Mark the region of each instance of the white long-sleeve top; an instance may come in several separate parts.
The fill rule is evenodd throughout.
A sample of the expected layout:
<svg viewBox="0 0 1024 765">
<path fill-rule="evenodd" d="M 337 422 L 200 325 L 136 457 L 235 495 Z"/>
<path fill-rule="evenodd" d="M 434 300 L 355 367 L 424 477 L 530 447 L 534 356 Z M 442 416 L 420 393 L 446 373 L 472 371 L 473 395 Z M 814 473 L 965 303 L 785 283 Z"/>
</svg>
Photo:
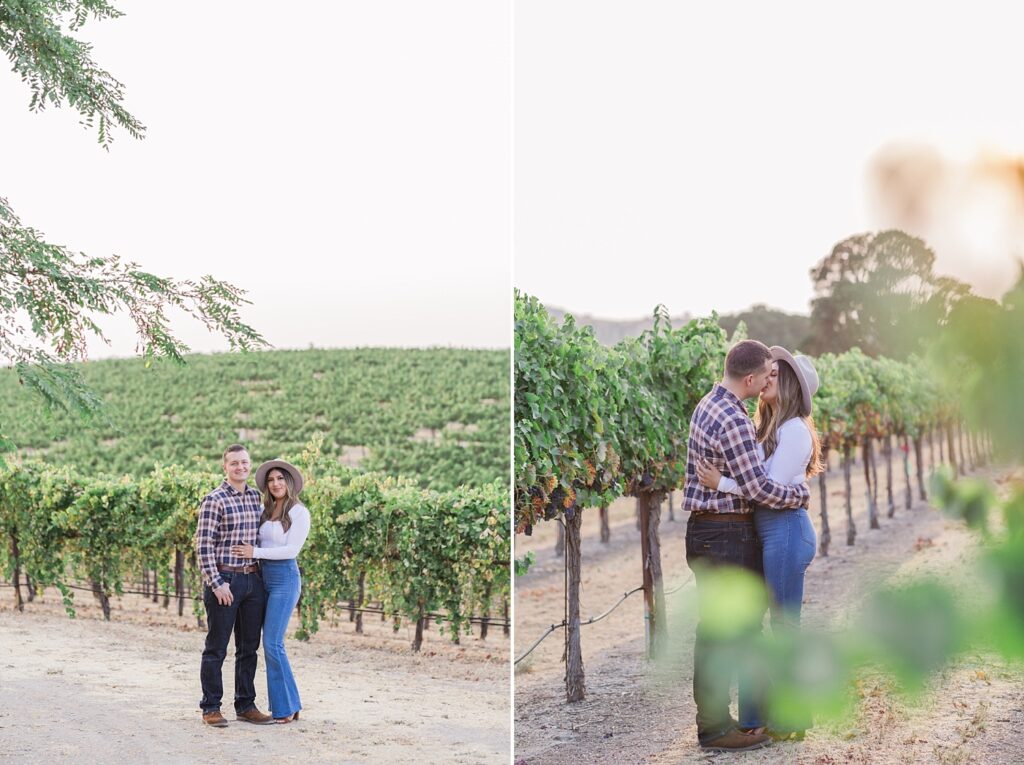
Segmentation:
<svg viewBox="0 0 1024 765">
<path fill-rule="evenodd" d="M 310 514 L 307 508 L 300 504 L 296 504 L 289 511 L 291 522 L 289 529 L 285 531 L 280 521 L 266 521 L 260 527 L 258 535 L 258 542 L 259 546 L 254 548 L 253 557 L 262 559 L 281 560 L 293 559 L 297 557 L 309 533 L 311 522 Z"/>
<path fill-rule="evenodd" d="M 776 482 L 787 484 L 798 484 L 804 481 L 812 450 L 812 442 L 811 435 L 804 420 L 799 417 L 793 417 L 779 426 L 776 449 L 769 459 L 765 461 L 765 472 Z M 718 491 L 735 494 L 740 494 L 737 482 L 730 477 L 722 476 L 718 485 Z M 763 444 L 757 443 L 757 451 L 764 458 Z"/>
</svg>

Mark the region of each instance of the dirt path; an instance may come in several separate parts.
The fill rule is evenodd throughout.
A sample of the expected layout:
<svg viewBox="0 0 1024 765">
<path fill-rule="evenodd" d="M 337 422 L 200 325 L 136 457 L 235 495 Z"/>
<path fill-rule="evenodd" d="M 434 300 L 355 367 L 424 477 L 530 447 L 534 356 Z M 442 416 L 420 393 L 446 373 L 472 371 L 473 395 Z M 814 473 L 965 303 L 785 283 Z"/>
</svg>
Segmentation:
<svg viewBox="0 0 1024 765">
<path fill-rule="evenodd" d="M 645 660 L 642 595 L 633 595 L 603 621 L 583 628 L 582 639 L 588 696 L 584 703 L 565 704 L 561 630 L 551 636 L 515 670 L 515 762 L 536 765 L 551 763 L 702 763 L 716 758 L 697 749 L 692 696 L 693 586 L 690 582 L 668 599 L 670 642 L 667 666 L 654 670 Z M 813 729 L 805 743 L 778 745 L 762 751 L 724 757 L 743 763 L 917 763 L 1019 765 L 1024 759 L 1019 731 L 1024 728 L 1024 672 L 986 656 L 971 656 L 937 677 L 923 704 L 910 708 L 889 694 L 883 678 L 865 678 L 860 717 L 844 729 Z M 854 516 L 858 531 L 855 547 L 846 547 L 840 472 L 834 469 L 829 477 L 832 545 L 828 558 L 816 558 L 808 572 L 803 621 L 809 628 L 839 630 L 857 612 L 869 588 L 882 582 L 920 573 L 955 575 L 976 554 L 977 539 L 918 500 L 909 511 L 902 506 L 902 475 L 895 479 L 897 507 L 894 519 L 885 518 L 883 482 L 881 530 L 869 531 L 862 476 L 854 485 Z M 634 501 L 622 500 L 611 507 L 612 536 L 610 544 L 600 544 L 598 513 L 588 510 L 584 520 L 582 618 L 600 613 L 641 582 L 639 539 L 633 520 Z M 532 548 L 538 556 L 534 569 L 516 581 L 516 657 L 526 650 L 547 626 L 563 619 L 563 561 L 554 554 L 555 524 L 542 524 L 531 538 L 517 537 L 517 557 Z M 684 552 L 685 514 L 677 513 L 678 522 L 661 522 L 662 556 L 667 590 L 689 581 Z M 820 531 L 817 486 L 812 486 L 811 514 Z"/>
<path fill-rule="evenodd" d="M 301 721 L 292 725 L 257 726 L 233 721 L 233 648 L 224 665 L 224 712 L 232 724 L 226 729 L 211 729 L 200 724 L 198 670 L 205 632 L 195 628 L 195 619 L 168 614 L 139 597 L 127 596 L 109 624 L 102 621 L 85 593 L 78 593 L 79 619 L 66 618 L 52 591 L 19 613 L 11 608 L 12 590 L 0 589 L 0 759 L 0 763 L 81 762 L 124 763 L 269 762 L 282 763 L 445 763 L 506 765 L 510 735 L 508 641 L 498 628 L 485 642 L 470 636 L 459 647 L 429 629 L 420 656 L 408 650 L 411 632 L 405 628 L 394 634 L 390 625 L 368 618 L 366 636 L 355 635 L 347 621 L 317 634 L 308 644 L 289 639 L 286 644 L 304 703 Z M 266 712 L 265 663 L 261 652 L 257 681 L 257 704 Z"/>
</svg>

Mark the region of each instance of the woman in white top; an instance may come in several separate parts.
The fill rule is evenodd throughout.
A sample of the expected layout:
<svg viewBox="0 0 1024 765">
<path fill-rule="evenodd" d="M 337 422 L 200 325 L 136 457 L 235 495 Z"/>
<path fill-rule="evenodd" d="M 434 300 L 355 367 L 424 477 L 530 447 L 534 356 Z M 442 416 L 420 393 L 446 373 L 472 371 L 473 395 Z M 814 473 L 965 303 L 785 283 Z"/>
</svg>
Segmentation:
<svg viewBox="0 0 1024 765">
<path fill-rule="evenodd" d="M 267 594 L 266 609 L 263 630 L 270 710 L 277 723 L 288 723 L 298 719 L 301 706 L 300 698 L 284 645 L 284 638 L 288 623 L 297 603 L 302 585 L 296 559 L 310 531 L 310 513 L 297 499 L 304 481 L 297 468 L 281 460 L 273 460 L 259 465 L 254 478 L 263 495 L 264 507 L 257 540 L 258 546 L 237 545 L 232 548 L 232 553 L 241 557 L 261 559 L 261 572 Z"/>
<path fill-rule="evenodd" d="M 766 471 L 776 482 L 797 484 L 823 471 L 821 446 L 811 415 L 811 400 L 820 383 L 813 364 L 807 356 L 794 356 L 780 346 L 772 346 L 772 373 L 767 387 L 762 391 L 754 420 L 759 450 L 764 458 Z M 754 519 L 763 554 L 764 575 L 771 595 L 771 623 L 774 632 L 799 629 L 805 573 L 815 554 L 816 535 L 806 507 L 794 510 L 755 506 Z M 730 493 L 739 493 L 736 481 L 723 475 L 709 463 L 698 465 L 698 476 L 707 487 Z M 781 732 L 773 725 L 772 736 L 802 738 L 804 729 L 810 725 L 810 719 L 789 720 Z M 761 731 L 764 722 L 758 719 L 740 719 L 741 729 Z M 761 716 L 755 705 L 740 705 L 754 710 L 755 715 Z"/>
</svg>

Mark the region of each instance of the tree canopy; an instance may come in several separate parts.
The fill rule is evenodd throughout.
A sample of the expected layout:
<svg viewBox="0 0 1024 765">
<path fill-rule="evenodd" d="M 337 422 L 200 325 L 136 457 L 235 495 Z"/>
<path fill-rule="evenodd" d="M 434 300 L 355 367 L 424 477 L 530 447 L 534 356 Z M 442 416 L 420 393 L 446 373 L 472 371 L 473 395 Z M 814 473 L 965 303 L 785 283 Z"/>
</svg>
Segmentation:
<svg viewBox="0 0 1024 765">
<path fill-rule="evenodd" d="M 14 366 L 21 381 L 49 404 L 89 413 L 101 404 L 69 362 L 85 359 L 88 337 L 105 338 L 96 321 L 100 316 L 124 313 L 132 322 L 138 337 L 137 352 L 148 358 L 167 357 L 180 362 L 188 347 L 172 333 L 167 312 L 177 308 L 226 338 L 232 349 L 250 349 L 267 345 L 261 336 L 241 319 L 238 308 L 247 302 L 242 289 L 209 276 L 184 280 L 157 276 L 115 256 L 89 256 L 46 241 L 42 233 L 22 222 L 7 199 L 0 195 L 0 358 Z M 118 126 L 134 138 L 142 138 L 146 127 L 123 106 L 123 85 L 93 61 L 91 45 L 72 36 L 89 19 L 110 19 L 122 14 L 103 0 L 0 0 L 0 46 L 31 93 L 29 107 L 32 111 L 67 104 L 81 115 L 83 125 L 96 131 L 99 144 L 107 149 L 113 139 L 111 129 Z"/>
<path fill-rule="evenodd" d="M 870 356 L 884 355 L 901 358 L 921 349 L 921 340 L 946 321 L 955 304 L 971 292 L 967 284 L 934 274 L 935 253 L 922 241 L 897 229 L 852 236 L 838 243 L 829 255 L 810 270 L 815 289 L 806 348 L 809 353 L 842 352 L 857 347 Z"/>
</svg>

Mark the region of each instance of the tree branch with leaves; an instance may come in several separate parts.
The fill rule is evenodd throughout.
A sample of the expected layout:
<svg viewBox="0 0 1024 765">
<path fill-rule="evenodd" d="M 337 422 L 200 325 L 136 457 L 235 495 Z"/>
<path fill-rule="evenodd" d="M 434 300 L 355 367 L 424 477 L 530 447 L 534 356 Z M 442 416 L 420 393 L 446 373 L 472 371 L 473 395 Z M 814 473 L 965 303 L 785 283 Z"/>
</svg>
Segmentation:
<svg viewBox="0 0 1024 765">
<path fill-rule="evenodd" d="M 181 363 L 188 347 L 173 334 L 167 314 L 170 309 L 180 310 L 226 338 L 232 350 L 248 350 L 267 346 L 265 340 L 240 318 L 239 307 L 249 303 L 242 289 L 207 275 L 196 281 L 156 276 L 117 256 L 91 257 L 45 241 L 41 232 L 21 222 L 6 198 L 0 197 L 0 358 L 15 366 L 21 382 L 51 405 L 86 413 L 96 411 L 101 403 L 70 362 L 85 360 L 88 339 L 94 336 L 106 341 L 96 319 L 119 313 L 128 315 L 138 336 L 136 351 L 146 358 L 165 357 Z M 0 46 L 31 93 L 29 107 L 32 111 L 67 104 L 81 115 L 83 126 L 96 130 L 99 144 L 108 150 L 116 126 L 140 140 L 146 127 L 123 106 L 124 86 L 92 60 L 92 46 L 72 36 L 91 18 L 99 20 L 117 18 L 122 14 L 104 0 L 0 0 Z"/>
</svg>

